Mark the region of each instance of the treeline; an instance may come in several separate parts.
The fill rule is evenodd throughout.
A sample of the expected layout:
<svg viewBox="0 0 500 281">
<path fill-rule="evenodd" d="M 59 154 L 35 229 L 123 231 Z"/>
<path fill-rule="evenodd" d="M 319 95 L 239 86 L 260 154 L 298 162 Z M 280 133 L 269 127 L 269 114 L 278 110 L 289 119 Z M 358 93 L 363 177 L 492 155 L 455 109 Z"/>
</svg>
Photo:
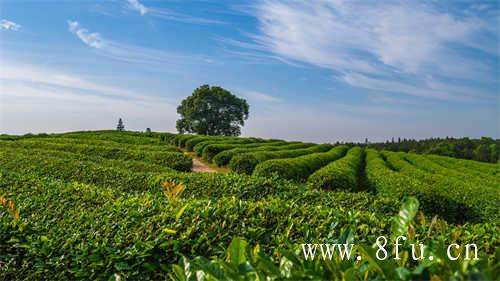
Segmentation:
<svg viewBox="0 0 500 281">
<path fill-rule="evenodd" d="M 482 137 L 481 139 L 459 138 L 432 138 L 423 140 L 403 139 L 399 138 L 396 140 L 393 139 L 384 143 L 372 143 L 367 145 L 371 148 L 374 148 L 380 150 L 400 151 L 430 154 L 435 154 L 439 155 L 485 162 L 495 163 L 499 160 L 500 148 L 500 139 L 496 140 L 488 137 Z"/>
</svg>

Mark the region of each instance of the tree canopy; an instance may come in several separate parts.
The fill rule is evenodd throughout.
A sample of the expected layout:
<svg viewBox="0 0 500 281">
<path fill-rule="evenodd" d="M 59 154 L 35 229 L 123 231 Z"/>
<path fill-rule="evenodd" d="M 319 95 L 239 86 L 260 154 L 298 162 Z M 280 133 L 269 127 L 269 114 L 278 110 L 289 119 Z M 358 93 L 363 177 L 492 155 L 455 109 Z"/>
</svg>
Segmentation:
<svg viewBox="0 0 500 281">
<path fill-rule="evenodd" d="M 181 133 L 194 133 L 213 136 L 219 135 L 228 136 L 237 136 L 241 134 L 241 127 L 248 118 L 249 112 L 249 106 L 245 99 L 240 98 L 232 94 L 228 90 L 215 86 L 204 85 L 194 90 L 192 95 L 183 100 L 177 109 L 177 113 L 182 116 L 176 123 L 177 130 Z"/>
<path fill-rule="evenodd" d="M 124 131 L 125 129 L 124 123 L 123 122 L 121 118 L 119 118 L 117 126 L 117 131 Z"/>
</svg>

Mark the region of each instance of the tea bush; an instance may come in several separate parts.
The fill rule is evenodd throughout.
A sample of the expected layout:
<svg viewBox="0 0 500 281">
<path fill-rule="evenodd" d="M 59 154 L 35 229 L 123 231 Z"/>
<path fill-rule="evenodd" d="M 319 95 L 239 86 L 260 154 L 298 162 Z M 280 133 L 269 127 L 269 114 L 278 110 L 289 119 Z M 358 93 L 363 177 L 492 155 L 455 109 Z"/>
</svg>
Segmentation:
<svg viewBox="0 0 500 281">
<path fill-rule="evenodd" d="M 232 170 L 236 172 L 241 173 L 251 174 L 256 166 L 260 163 L 267 160 L 271 159 L 288 158 L 296 157 L 312 153 L 319 152 L 324 152 L 330 150 L 334 146 L 327 144 L 322 144 L 320 145 L 316 145 L 308 148 L 300 149 L 289 150 L 269 151 L 261 151 L 244 153 L 233 157 L 230 162 L 229 166 Z"/>
<path fill-rule="evenodd" d="M 498 172 L 498 164 L 478 165 L 474 161 L 464 162 L 449 158 L 367 150 L 365 169 L 361 147 L 351 148 L 345 156 L 319 169 L 328 180 L 330 173 L 325 170 L 331 165 L 357 181 L 366 180 L 374 192 L 360 192 L 355 188 L 328 190 L 322 189 L 319 182 L 301 183 L 273 175 L 258 176 L 233 173 L 202 173 L 180 172 L 156 163 L 152 153 L 160 155 L 170 148 L 165 141 L 183 148 L 188 140 L 199 136 L 100 131 L 54 135 L 2 136 L 0 142 L 0 280 L 163 280 L 169 278 L 184 280 L 242 279 L 279 280 L 285 279 L 392 280 L 432 280 L 498 279 Z M 306 158 L 312 161 L 296 163 L 301 167 L 311 167 L 316 158 L 341 149 L 330 146 L 256 139 L 249 144 L 245 138 L 235 148 L 215 154 L 213 161 L 251 155 L 261 164 L 265 160 L 282 158 L 288 162 Z M 298 255 L 297 249 L 301 243 L 334 243 L 354 240 L 363 261 L 344 261 L 308 262 Z M 379 235 L 392 237 L 405 234 L 408 238 L 401 247 L 402 260 L 376 261 L 371 246 Z M 450 243 L 476 243 L 479 248 L 481 261 L 449 261 L 443 254 Z M 421 241 L 436 258 L 432 261 L 411 261 L 408 257 L 410 244 Z M 226 149 L 236 139 L 209 137 L 205 148 Z M 409 195 L 415 195 L 420 202 L 409 199 L 397 216 L 400 204 Z M 251 254 L 243 251 L 251 250 L 245 245 L 256 245 Z M 142 160 L 134 160 L 123 155 L 140 156 Z M 424 212 L 417 214 L 418 204 Z M 332 180 L 335 186 L 342 180 Z"/>
<path fill-rule="evenodd" d="M 249 152 L 264 151 L 272 151 L 285 150 L 300 149 L 310 147 L 315 145 L 311 143 L 289 142 L 285 143 L 271 146 L 266 145 L 257 147 L 249 148 L 241 148 L 241 147 L 223 151 L 214 156 L 212 160 L 219 166 L 225 166 L 229 163 L 233 156 Z"/>
<path fill-rule="evenodd" d="M 125 149 L 118 146 L 86 145 L 51 143 L 38 141 L 34 142 L 16 141 L 0 141 L 0 147 L 11 148 L 40 149 L 75 153 L 89 156 L 106 158 L 111 159 L 126 160 L 145 161 L 164 166 L 181 171 L 190 171 L 192 166 L 192 159 L 179 152 L 158 151 L 150 152 L 146 150 L 141 150 Z"/>
<path fill-rule="evenodd" d="M 304 260 L 303 253 L 298 249 L 279 248 L 271 255 L 262 252 L 258 243 L 253 249 L 245 239 L 237 237 L 233 239 L 223 255 L 210 259 L 201 256 L 191 259 L 183 257 L 178 264 L 174 264 L 170 276 L 173 280 L 190 280 L 191 276 L 197 276 L 209 280 L 213 278 L 220 280 L 242 279 L 247 280 L 374 280 L 422 280 L 426 279 L 437 280 L 465 280 L 469 279 L 496 280 L 499 274 L 494 271 L 498 265 L 493 261 L 484 259 L 474 262 L 468 262 L 463 257 L 465 251 L 461 251 L 461 258 L 457 261 L 452 261 L 444 254 L 446 246 L 441 237 L 433 237 L 433 241 L 426 241 L 413 233 L 412 229 L 425 227 L 425 224 L 415 222 L 415 218 L 418 208 L 418 200 L 409 197 L 404 203 L 398 215 L 393 220 L 391 236 L 405 235 L 410 241 L 403 243 L 403 249 L 399 252 L 404 256 L 409 256 L 411 251 L 410 243 L 425 242 L 431 246 L 426 249 L 433 254 L 434 259 L 430 260 L 428 253 L 423 261 L 412 262 L 408 259 L 381 261 L 377 258 L 375 246 L 356 244 L 353 248 L 353 256 L 360 255 L 366 256 L 359 262 L 353 257 L 349 259 L 341 259 L 337 253 L 330 259 L 324 259 Z M 334 239 L 334 243 L 343 244 L 349 244 L 355 240 L 352 230 L 347 226 L 338 238 Z"/>
<path fill-rule="evenodd" d="M 392 161 L 386 162 L 380 153 L 369 149 L 367 153 L 366 176 L 369 183 L 378 193 L 384 196 L 392 196 L 396 198 L 400 198 L 410 195 L 416 196 L 420 201 L 423 209 L 428 214 L 437 214 L 450 221 L 455 222 L 491 220 L 498 221 L 498 217 L 491 211 L 499 208 L 495 202 L 499 202 L 498 199 L 483 202 L 489 206 L 482 210 L 475 208 L 471 208 L 467 201 L 473 194 L 466 195 L 453 186 L 444 186 L 435 180 L 427 181 L 423 180 L 419 175 L 418 169 L 407 166 L 401 173 L 398 169 L 402 169 L 406 164 L 393 156 L 390 157 Z M 477 187 L 477 191 L 481 194 L 484 194 L 480 191 L 481 187 Z M 495 197 L 497 193 L 487 195 Z"/>
<path fill-rule="evenodd" d="M 268 160 L 258 164 L 253 172 L 254 175 L 268 177 L 274 174 L 282 178 L 296 180 L 306 180 L 308 176 L 327 164 L 344 156 L 347 151 L 347 146 L 337 146 L 326 152 L 313 153 L 293 158 L 275 159 Z"/>
<path fill-rule="evenodd" d="M 383 154 L 387 159 L 388 163 L 397 170 L 400 174 L 419 182 L 421 186 L 420 189 L 424 189 L 435 198 L 446 198 L 448 203 L 456 209 L 452 213 L 460 220 L 465 220 L 500 219 L 494 215 L 500 213 L 500 207 L 497 202 L 500 202 L 500 194 L 498 191 L 498 185 L 487 185 L 483 184 L 479 185 L 480 181 L 474 181 L 466 180 L 454 177 L 452 173 L 444 174 L 431 173 L 420 169 L 413 165 L 405 159 L 406 153 L 392 152 L 385 151 Z M 426 169 L 432 168 L 427 165 Z"/>
<path fill-rule="evenodd" d="M 204 146 L 201 154 L 203 158 L 207 161 L 211 161 L 215 156 L 223 151 L 238 148 L 245 149 L 258 148 L 264 146 L 269 147 L 278 146 L 286 144 L 286 142 L 280 141 L 275 142 L 261 141 L 257 141 L 259 142 L 241 144 L 237 143 L 231 143 L 221 142 L 210 144 Z"/>
<path fill-rule="evenodd" d="M 234 146 L 249 144 L 253 144 L 266 142 L 260 139 L 250 138 L 245 138 L 237 139 L 237 140 L 226 138 L 228 139 L 216 140 L 209 140 L 198 143 L 193 149 L 193 150 L 198 156 L 202 156 L 205 147 L 213 144 L 217 144 L 236 145 Z"/>
<path fill-rule="evenodd" d="M 329 241 L 333 238 L 342 236 L 346 228 L 351 229 L 357 243 L 370 245 L 379 235 L 390 235 L 391 218 L 397 211 L 386 213 L 383 206 L 398 206 L 395 202 L 383 198 L 377 199 L 368 194 L 339 193 L 338 198 L 332 193 L 310 190 L 315 196 L 295 199 L 266 196 L 266 200 L 243 200 L 230 196 L 204 197 L 181 197 L 174 204 L 164 196 L 159 185 L 144 193 L 124 193 L 117 188 L 42 179 L 27 173 L 19 174 L 0 171 L 0 189 L 20 210 L 20 219 L 14 220 L 8 213 L 0 212 L 0 234 L 3 253 L 0 257 L 1 277 L 5 279 L 27 280 L 50 279 L 108 279 L 112 278 L 152 280 L 161 279 L 172 273 L 171 264 L 179 262 L 181 256 L 193 257 L 197 255 L 208 256 L 220 255 L 233 237 L 240 236 L 253 244 L 259 244 L 262 252 L 268 255 L 272 254 L 276 248 L 284 245 L 297 246 L 301 243 L 313 241 Z M 451 226 L 442 221 L 428 221 L 421 217 L 422 227 L 415 228 L 415 237 L 428 237 L 429 225 L 434 224 L 429 239 L 440 237 L 446 242 L 451 242 L 457 235 L 443 236 L 452 232 L 461 232 L 461 242 L 473 241 L 479 245 L 482 253 L 492 254 L 494 241 L 487 231 L 467 235 L 478 226 Z M 329 200 L 316 201 L 326 194 Z"/>
<path fill-rule="evenodd" d="M 360 182 L 361 169 L 365 169 L 362 165 L 363 162 L 364 152 L 361 147 L 355 147 L 350 149 L 345 157 L 333 162 L 318 170 L 308 177 L 308 182 L 311 186 L 319 188 L 339 190 L 358 191 Z"/>
</svg>

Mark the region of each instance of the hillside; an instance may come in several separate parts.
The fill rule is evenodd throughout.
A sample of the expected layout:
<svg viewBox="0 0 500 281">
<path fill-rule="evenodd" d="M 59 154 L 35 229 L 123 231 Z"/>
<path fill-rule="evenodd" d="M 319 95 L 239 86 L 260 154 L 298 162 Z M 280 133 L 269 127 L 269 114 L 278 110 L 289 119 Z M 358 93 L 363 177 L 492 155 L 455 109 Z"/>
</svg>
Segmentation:
<svg viewBox="0 0 500 281">
<path fill-rule="evenodd" d="M 5 280 L 64 279 L 177 279 L 194 274 L 216 275 L 220 280 L 233 279 L 231 274 L 277 278 L 316 279 L 427 279 L 433 276 L 488 279 L 498 278 L 498 236 L 500 218 L 499 165 L 442 156 L 388 151 L 356 146 L 305 143 L 270 139 L 105 131 L 90 131 L 24 137 L 2 136 L 0 144 L 0 276 Z M 301 243 L 333 243 L 356 242 L 355 250 L 360 259 L 306 262 L 300 252 Z M 372 246 L 380 235 L 393 239 L 400 234 L 409 238 L 399 250 L 401 255 L 410 255 L 412 243 L 425 243 L 427 254 L 436 258 L 414 261 L 409 259 L 380 261 L 375 258 L 377 248 Z M 447 259 L 445 245 L 477 243 L 480 260 L 471 262 L 464 259 L 463 253 L 457 261 Z M 209 165 L 231 173 L 191 172 L 194 156 Z"/>
</svg>

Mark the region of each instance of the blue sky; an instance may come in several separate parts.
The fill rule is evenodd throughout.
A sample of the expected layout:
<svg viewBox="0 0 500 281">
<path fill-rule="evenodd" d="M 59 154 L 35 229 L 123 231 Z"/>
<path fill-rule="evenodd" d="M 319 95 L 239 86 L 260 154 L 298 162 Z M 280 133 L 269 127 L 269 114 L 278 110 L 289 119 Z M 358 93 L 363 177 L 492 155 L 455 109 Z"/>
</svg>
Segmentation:
<svg viewBox="0 0 500 281">
<path fill-rule="evenodd" d="M 127 129 L 136 130 L 175 131 L 176 106 L 197 87 L 203 84 L 220 85 L 249 100 L 251 116 L 243 130 L 243 135 L 327 142 L 342 141 L 384 140 L 392 137 L 421 138 L 441 136 L 498 137 L 499 99 L 499 9 L 497 1 L 250 1 L 169 1 L 118 0 L 114 1 L 0 1 L 0 133 L 55 132 L 90 129 L 113 129 L 119 116 L 123 118 Z"/>
</svg>

